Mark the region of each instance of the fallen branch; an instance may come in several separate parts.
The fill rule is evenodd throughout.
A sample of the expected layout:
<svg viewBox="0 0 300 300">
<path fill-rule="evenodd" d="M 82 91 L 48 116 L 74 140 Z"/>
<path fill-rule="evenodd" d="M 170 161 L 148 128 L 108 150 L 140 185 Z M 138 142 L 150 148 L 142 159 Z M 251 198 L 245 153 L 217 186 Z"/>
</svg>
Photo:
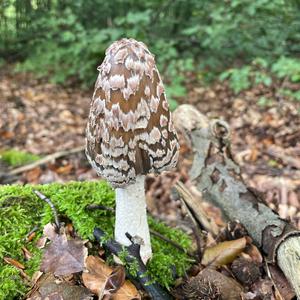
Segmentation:
<svg viewBox="0 0 300 300">
<path fill-rule="evenodd" d="M 57 159 L 61 157 L 67 156 L 71 154 L 74 154 L 85 150 L 85 146 L 81 146 L 73 149 L 61 151 L 48 155 L 32 163 L 16 168 L 10 171 L 6 176 L 8 177 L 16 175 L 21 173 L 26 172 L 35 168 L 39 166 Z"/>
<path fill-rule="evenodd" d="M 294 288 L 299 299 L 300 297 L 300 271 L 299 262 L 295 262 L 300 255 L 300 231 L 287 221 L 280 218 L 278 214 L 271 210 L 264 202 L 259 195 L 245 185 L 240 173 L 240 168 L 233 159 L 230 148 L 230 131 L 227 123 L 220 120 L 214 120 L 210 121 L 203 115 L 190 105 L 182 105 L 175 111 L 174 115 L 175 125 L 179 131 L 183 132 L 193 147 L 195 152 L 193 164 L 190 174 L 191 180 L 195 181 L 197 188 L 202 194 L 204 198 L 220 208 L 225 219 L 233 221 L 238 220 L 242 223 L 252 238 L 255 244 L 259 246 L 265 254 L 268 262 L 277 263 L 284 273 L 287 278 Z"/>
<path fill-rule="evenodd" d="M 214 221 L 215 220 L 210 220 L 206 215 L 201 203 L 194 197 L 181 181 L 178 181 L 175 186 L 176 189 L 180 196 L 180 200 L 187 206 L 188 210 L 192 215 L 193 219 L 196 219 L 196 221 L 199 227 L 205 229 L 205 230 L 211 232 L 215 237 L 218 233 L 218 228 Z"/>
<path fill-rule="evenodd" d="M 97 241 L 101 243 L 113 254 L 117 256 L 121 254 L 126 249 L 128 253 L 125 258 L 126 263 L 130 264 L 136 262 L 137 262 L 138 269 L 136 275 L 135 279 L 140 283 L 148 294 L 154 299 L 160 300 L 161 299 L 172 299 L 171 295 L 166 291 L 158 284 L 151 279 L 147 273 L 146 267 L 142 261 L 140 255 L 140 245 L 133 242 L 131 237 L 129 234 L 128 237 L 132 242 L 130 246 L 123 246 L 114 240 L 113 239 L 106 241 L 105 238 L 105 234 L 100 228 L 95 228 L 94 235 Z"/>
</svg>

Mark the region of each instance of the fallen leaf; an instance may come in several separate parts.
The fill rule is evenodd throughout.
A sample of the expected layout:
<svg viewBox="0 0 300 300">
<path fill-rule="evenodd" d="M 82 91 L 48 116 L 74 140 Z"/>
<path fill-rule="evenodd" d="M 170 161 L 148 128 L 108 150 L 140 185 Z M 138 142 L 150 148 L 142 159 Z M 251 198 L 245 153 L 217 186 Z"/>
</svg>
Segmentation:
<svg viewBox="0 0 300 300">
<path fill-rule="evenodd" d="M 40 238 L 39 238 L 36 243 L 36 247 L 39 249 L 43 249 L 45 246 L 48 239 L 46 239 L 48 238 L 44 236 Z"/>
<path fill-rule="evenodd" d="M 45 225 L 43 229 L 43 235 L 50 240 L 54 240 L 56 238 L 57 234 L 56 227 L 51 223 L 49 223 Z"/>
<path fill-rule="evenodd" d="M 51 243 L 47 247 L 42 260 L 41 267 L 41 271 L 45 272 L 50 272 L 57 276 L 63 276 L 83 271 L 84 267 L 84 262 L 87 255 L 87 249 L 84 245 L 83 241 L 79 239 L 72 239 L 68 240 L 65 232 L 60 234 L 56 234 L 55 238 L 53 238 Z"/>
<path fill-rule="evenodd" d="M 201 264 L 206 265 L 211 265 L 218 266 L 225 265 L 232 262 L 244 249 L 246 246 L 246 238 L 245 237 L 235 240 L 222 242 L 212 247 L 206 248 L 204 252 Z"/>
<path fill-rule="evenodd" d="M 78 299 L 85 300 L 92 300 L 93 296 L 89 290 L 82 286 L 78 286 L 66 281 L 59 281 L 55 278 L 53 274 L 46 273 L 42 275 L 36 283 L 32 290 L 27 294 L 27 300 L 70 300 L 74 299 L 74 300 Z"/>
<path fill-rule="evenodd" d="M 105 296 L 106 295 L 110 296 L 116 293 L 124 283 L 125 281 L 125 270 L 123 266 L 121 264 L 114 269 L 110 275 L 106 280 L 104 287 L 101 293 L 101 296 Z M 100 295 L 99 298 L 101 298 Z"/>
<path fill-rule="evenodd" d="M 61 174 L 69 174 L 73 168 L 73 165 L 71 164 L 66 164 L 68 165 L 62 166 L 56 169 L 56 173 Z"/>
<path fill-rule="evenodd" d="M 6 263 L 11 265 L 15 267 L 20 270 L 24 270 L 25 268 L 25 266 L 23 264 L 16 260 L 8 257 L 4 257 L 3 259 Z"/>
<path fill-rule="evenodd" d="M 30 260 L 32 258 L 32 254 L 31 253 L 27 248 L 23 247 L 21 248 L 25 259 L 28 260 Z"/>
<path fill-rule="evenodd" d="M 88 272 L 84 272 L 82 276 L 84 285 L 96 295 L 105 295 L 105 288 L 109 288 L 109 284 L 113 283 L 113 285 L 117 286 L 123 281 L 122 279 L 124 275 L 122 274 L 121 267 L 114 271 L 101 258 L 93 256 L 88 256 L 86 260 L 86 267 Z M 130 281 L 126 280 L 123 285 L 119 286 L 119 288 L 116 293 L 111 295 L 111 299 L 116 300 L 126 300 L 141 299 L 140 295 L 135 287 Z"/>
<path fill-rule="evenodd" d="M 29 233 L 26 239 L 27 242 L 29 242 L 33 240 L 36 235 L 36 233 L 37 232 L 33 231 Z"/>
<path fill-rule="evenodd" d="M 262 263 L 263 259 L 263 258 L 259 250 L 255 245 L 251 244 L 249 245 L 248 245 L 246 249 L 246 253 L 251 257 L 251 259 L 259 264 Z"/>
</svg>

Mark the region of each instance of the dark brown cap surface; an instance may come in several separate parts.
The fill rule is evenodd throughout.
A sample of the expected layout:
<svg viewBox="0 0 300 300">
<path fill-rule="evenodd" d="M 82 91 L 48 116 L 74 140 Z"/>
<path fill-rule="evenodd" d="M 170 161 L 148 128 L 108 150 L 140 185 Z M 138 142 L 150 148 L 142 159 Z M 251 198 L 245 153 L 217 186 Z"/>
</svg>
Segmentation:
<svg viewBox="0 0 300 300">
<path fill-rule="evenodd" d="M 97 80 L 91 106 L 86 134 L 87 142 L 86 153 L 90 162 L 99 175 L 103 177 L 116 187 L 123 187 L 128 184 L 134 182 L 137 175 L 152 172 L 159 172 L 175 167 L 178 159 L 179 146 L 175 129 L 171 120 L 163 84 L 155 64 L 154 58 L 145 45 L 132 39 L 123 39 L 114 43 L 107 49 L 105 59 L 98 69 L 100 73 Z"/>
</svg>

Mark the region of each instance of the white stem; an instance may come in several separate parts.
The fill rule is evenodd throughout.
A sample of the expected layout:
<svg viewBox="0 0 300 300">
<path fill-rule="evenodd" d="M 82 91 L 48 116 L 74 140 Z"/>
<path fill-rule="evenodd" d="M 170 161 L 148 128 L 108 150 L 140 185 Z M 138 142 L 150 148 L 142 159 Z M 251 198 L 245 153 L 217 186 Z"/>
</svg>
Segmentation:
<svg viewBox="0 0 300 300">
<path fill-rule="evenodd" d="M 115 240 L 124 245 L 128 247 L 131 243 L 125 235 L 126 231 L 127 232 L 134 237 L 137 236 L 142 238 L 142 243 L 140 253 L 142 259 L 145 264 L 152 254 L 149 229 L 147 220 L 146 205 L 145 190 L 144 186 L 145 176 L 139 175 L 136 179 L 136 183 L 131 184 L 124 188 L 116 188 L 116 211 L 115 234 Z"/>
</svg>

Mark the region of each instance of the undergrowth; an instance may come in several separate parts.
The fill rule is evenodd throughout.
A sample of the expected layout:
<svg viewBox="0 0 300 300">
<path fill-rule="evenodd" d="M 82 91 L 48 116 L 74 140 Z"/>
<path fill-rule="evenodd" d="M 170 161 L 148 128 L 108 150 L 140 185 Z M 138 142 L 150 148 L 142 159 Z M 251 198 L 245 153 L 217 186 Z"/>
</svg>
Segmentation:
<svg viewBox="0 0 300 300">
<path fill-rule="evenodd" d="M 39 159 L 40 159 L 40 157 L 36 155 L 29 153 L 21 151 L 15 149 L 11 149 L 1 152 L 0 153 L 0 159 L 2 160 L 9 165 L 13 167 L 15 167 L 30 163 Z"/>
<path fill-rule="evenodd" d="M 85 207 L 89 204 L 99 204 L 114 207 L 114 192 L 104 181 L 98 182 L 73 182 L 65 184 L 54 183 L 47 185 L 39 185 L 35 186 L 29 185 L 22 186 L 18 185 L 0 186 L 0 299 L 15 299 L 25 294 L 28 289 L 21 277 L 18 270 L 4 262 L 3 258 L 8 257 L 18 260 L 26 266 L 25 271 L 30 277 L 39 267 L 42 253 L 35 245 L 37 239 L 41 236 L 43 227 L 47 223 L 53 221 L 53 217 L 50 207 L 34 195 L 33 189 L 39 190 L 52 200 L 61 215 L 68 217 L 72 222 L 79 236 L 83 239 L 93 239 L 93 230 L 95 226 L 99 226 L 111 237 L 113 236 L 114 216 L 110 211 L 86 211 Z M 148 265 L 150 275 L 167 289 L 174 283 L 173 270 L 176 270 L 177 275 L 181 276 L 191 263 L 188 257 L 185 253 L 180 252 L 171 245 L 152 235 L 153 258 Z M 150 227 L 187 249 L 191 246 L 191 242 L 188 236 L 179 230 L 169 228 L 149 217 Z M 35 226 L 39 227 L 35 240 L 26 243 L 26 236 Z M 26 247 L 33 255 L 32 259 L 25 261 L 22 252 L 22 247 Z"/>
</svg>

